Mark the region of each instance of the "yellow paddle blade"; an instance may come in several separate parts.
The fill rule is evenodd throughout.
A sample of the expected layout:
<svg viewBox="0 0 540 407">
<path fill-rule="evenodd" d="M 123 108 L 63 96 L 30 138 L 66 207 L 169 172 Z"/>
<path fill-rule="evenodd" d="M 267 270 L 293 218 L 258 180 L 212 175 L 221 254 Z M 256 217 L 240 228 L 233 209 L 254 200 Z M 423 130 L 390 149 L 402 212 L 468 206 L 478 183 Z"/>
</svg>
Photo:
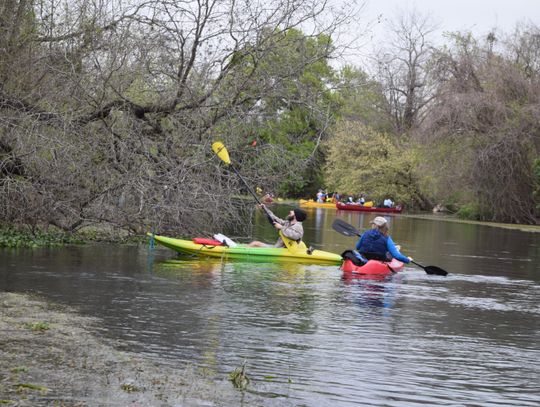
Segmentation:
<svg viewBox="0 0 540 407">
<path fill-rule="evenodd" d="M 221 141 L 217 141 L 212 144 L 212 149 L 217 156 L 223 161 L 227 164 L 231 164 L 231 163 L 228 152 L 224 145 Z"/>
</svg>

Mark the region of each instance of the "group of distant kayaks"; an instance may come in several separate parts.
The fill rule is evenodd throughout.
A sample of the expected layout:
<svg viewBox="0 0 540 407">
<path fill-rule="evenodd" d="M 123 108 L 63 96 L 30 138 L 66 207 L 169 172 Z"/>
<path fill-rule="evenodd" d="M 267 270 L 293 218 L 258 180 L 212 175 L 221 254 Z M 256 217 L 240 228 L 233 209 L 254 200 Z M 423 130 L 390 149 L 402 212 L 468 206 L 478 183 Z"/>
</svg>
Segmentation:
<svg viewBox="0 0 540 407">
<path fill-rule="evenodd" d="M 378 207 L 366 205 L 363 205 L 359 203 L 330 202 L 318 202 L 311 200 L 300 200 L 300 206 L 304 207 L 321 208 L 329 208 L 341 210 L 356 211 L 374 213 L 401 213 L 403 209 L 401 206 L 391 207 L 392 208 L 384 207 Z"/>
</svg>

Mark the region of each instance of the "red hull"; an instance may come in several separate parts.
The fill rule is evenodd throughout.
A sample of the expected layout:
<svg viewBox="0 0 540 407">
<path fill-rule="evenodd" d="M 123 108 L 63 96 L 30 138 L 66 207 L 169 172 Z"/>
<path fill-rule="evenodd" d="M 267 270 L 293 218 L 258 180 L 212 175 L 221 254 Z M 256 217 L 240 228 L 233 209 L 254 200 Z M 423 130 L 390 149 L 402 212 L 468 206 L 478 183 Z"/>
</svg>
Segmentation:
<svg viewBox="0 0 540 407">
<path fill-rule="evenodd" d="M 403 209 L 402 207 L 389 208 L 369 207 L 363 206 L 359 204 L 355 204 L 353 203 L 349 204 L 337 202 L 335 207 L 339 210 L 343 210 L 358 211 L 364 212 L 385 213 L 401 213 Z"/>
<path fill-rule="evenodd" d="M 361 266 L 356 266 L 350 259 L 345 259 L 340 268 L 343 271 L 347 273 L 382 276 L 391 274 L 394 272 L 398 272 L 403 270 L 404 265 L 405 264 L 393 258 L 391 262 L 385 262 L 374 260 L 369 260 L 365 265 Z"/>
</svg>

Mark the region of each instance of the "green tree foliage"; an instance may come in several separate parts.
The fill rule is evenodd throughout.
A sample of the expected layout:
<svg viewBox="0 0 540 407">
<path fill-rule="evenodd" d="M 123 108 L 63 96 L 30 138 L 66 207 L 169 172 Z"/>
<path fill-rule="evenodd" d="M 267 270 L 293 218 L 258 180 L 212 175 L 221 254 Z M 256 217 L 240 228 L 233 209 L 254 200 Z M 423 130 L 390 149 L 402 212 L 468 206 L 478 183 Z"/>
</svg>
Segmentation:
<svg viewBox="0 0 540 407">
<path fill-rule="evenodd" d="M 247 123 L 253 138 L 258 142 L 256 149 L 258 154 L 252 156 L 251 165 L 266 169 L 268 177 L 260 180 L 266 188 L 287 196 L 297 196 L 316 189 L 321 183 L 324 154 L 318 147 L 328 135 L 327 129 L 333 123 L 335 115 L 339 107 L 339 101 L 332 89 L 336 80 L 335 72 L 329 64 L 329 56 L 333 49 L 332 41 L 326 34 L 310 38 L 295 28 L 283 32 L 265 31 L 266 37 L 260 41 L 270 41 L 280 46 L 274 47 L 257 61 L 258 72 L 250 78 L 250 87 L 245 91 L 263 95 L 257 102 L 257 107 L 254 111 L 253 120 Z M 251 53 L 245 50 L 242 63 L 239 56 L 235 55 L 235 63 L 239 64 L 243 63 L 245 72 L 252 73 L 254 68 Z M 263 86 L 273 85 L 261 92 Z M 274 175 L 281 174 L 280 178 Z"/>
<path fill-rule="evenodd" d="M 358 67 L 347 65 L 340 70 L 339 75 L 339 85 L 337 94 L 340 99 L 341 108 L 339 112 L 340 117 L 347 120 L 359 121 L 368 125 L 375 130 L 388 133 L 392 131 L 393 125 L 387 113 L 389 109 L 387 101 L 383 93 L 382 85 L 374 79 L 369 77 L 368 74 Z"/>
<path fill-rule="evenodd" d="M 423 139 L 426 143 L 426 148 L 434 152 L 431 156 L 431 167 L 438 175 L 435 181 L 441 198 L 461 197 L 459 204 L 477 208 L 479 218 L 483 220 L 523 223 L 535 223 L 534 209 L 538 202 L 534 194 L 533 161 L 539 154 L 540 124 L 540 71 L 531 77 L 530 62 L 525 70 L 522 64 L 515 62 L 520 58 L 495 53 L 492 48 L 495 38 L 491 36 L 486 44 L 481 44 L 470 36 L 455 35 L 455 46 L 440 50 L 435 61 L 438 74 L 437 104 L 432 105 L 423 128 Z"/>
<path fill-rule="evenodd" d="M 361 123 L 350 121 L 342 121 L 337 125 L 334 136 L 327 142 L 328 154 L 328 159 L 325 171 L 327 185 L 330 189 L 347 194 L 357 194 L 364 193 L 368 199 L 373 199 L 380 203 L 385 197 L 391 197 L 396 202 L 412 205 L 417 204 L 420 198 L 415 171 L 415 154 L 410 150 L 405 150 L 397 147 L 390 136 L 380 133 Z"/>
<path fill-rule="evenodd" d="M 338 13 L 326 14 L 326 1 L 314 0 L 307 8 L 304 1 L 253 2 L 246 0 L 230 2 L 186 0 L 182 2 L 152 1 L 68 2 L 61 8 L 53 1 L 34 2 L 11 0 L 0 4 L 0 121 L 0 215 L 7 222 L 37 225 L 54 225 L 69 232 L 100 223 L 140 233 L 152 229 L 169 232 L 215 231 L 216 225 L 222 228 L 242 220 L 231 192 L 241 191 L 242 185 L 213 155 L 209 144 L 219 138 L 225 142 L 235 162 L 252 185 L 284 185 L 285 192 L 298 191 L 306 186 L 303 179 L 314 179 L 309 170 L 319 168 L 318 146 L 332 118 L 332 95 L 327 86 L 333 73 L 327 62 L 334 48 L 329 36 L 344 21 Z M 313 36 L 306 36 L 295 28 L 309 22 L 314 27 Z M 255 148 L 248 144 L 253 138 L 259 142 Z"/>
</svg>

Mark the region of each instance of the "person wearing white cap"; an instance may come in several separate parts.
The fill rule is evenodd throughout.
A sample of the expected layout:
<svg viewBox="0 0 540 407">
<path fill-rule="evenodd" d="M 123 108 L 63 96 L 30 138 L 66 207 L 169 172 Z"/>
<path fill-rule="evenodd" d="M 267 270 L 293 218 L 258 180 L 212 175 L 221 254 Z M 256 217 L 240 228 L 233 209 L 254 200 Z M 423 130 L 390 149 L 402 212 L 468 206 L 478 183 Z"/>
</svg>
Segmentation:
<svg viewBox="0 0 540 407">
<path fill-rule="evenodd" d="M 356 245 L 356 249 L 365 259 L 370 260 L 370 259 L 388 261 L 394 258 L 404 263 L 409 263 L 413 258 L 402 255 L 399 250 L 388 233 L 389 232 L 387 219 L 381 216 L 377 216 L 370 222 L 372 226 L 371 229 L 362 234 Z"/>
</svg>

